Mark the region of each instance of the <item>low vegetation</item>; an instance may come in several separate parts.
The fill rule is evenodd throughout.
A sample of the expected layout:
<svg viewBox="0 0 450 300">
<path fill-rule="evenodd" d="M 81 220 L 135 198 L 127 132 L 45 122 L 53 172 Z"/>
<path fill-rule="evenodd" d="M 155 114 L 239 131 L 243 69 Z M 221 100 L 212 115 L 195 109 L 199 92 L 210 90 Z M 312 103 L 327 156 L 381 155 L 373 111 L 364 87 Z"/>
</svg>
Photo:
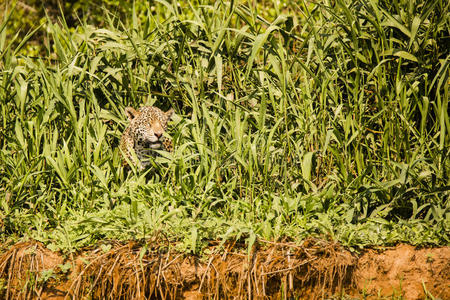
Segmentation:
<svg viewBox="0 0 450 300">
<path fill-rule="evenodd" d="M 132 6 L 125 19 L 105 10 L 101 26 L 92 26 L 87 18 L 80 18 L 76 26 L 70 28 L 62 15 L 55 21 L 47 19 L 29 33 L 11 36 L 7 33 L 15 9 L 10 7 L 0 24 L 0 225 L 2 242 L 11 242 L 31 238 L 43 243 L 50 249 L 68 253 L 103 240 L 140 240 L 162 235 L 181 252 L 202 254 L 209 242 L 242 241 L 249 251 L 257 241 L 300 241 L 313 235 L 337 242 L 352 249 L 403 242 L 415 245 L 448 245 L 450 228 L 449 180 L 450 164 L 448 97 L 449 77 L 449 1 L 349 1 L 253 3 L 197 1 L 168 2 L 161 0 L 139 10 Z M 164 110 L 173 107 L 176 113 L 168 131 L 176 146 L 173 154 L 162 151 L 151 169 L 126 171 L 122 167 L 118 142 L 126 125 L 125 106 L 155 105 Z M 44 38 L 38 56 L 29 56 L 22 50 L 37 32 Z"/>
</svg>

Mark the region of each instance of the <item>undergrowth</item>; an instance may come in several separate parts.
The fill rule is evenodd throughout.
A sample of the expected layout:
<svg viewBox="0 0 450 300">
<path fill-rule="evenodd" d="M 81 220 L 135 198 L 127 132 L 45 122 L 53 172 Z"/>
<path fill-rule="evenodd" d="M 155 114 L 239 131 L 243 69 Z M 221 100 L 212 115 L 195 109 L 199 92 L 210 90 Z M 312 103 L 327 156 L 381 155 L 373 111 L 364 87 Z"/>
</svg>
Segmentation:
<svg viewBox="0 0 450 300">
<path fill-rule="evenodd" d="M 449 180 L 450 163 L 448 98 L 449 76 L 449 3 L 445 1 L 339 1 L 252 4 L 248 2 L 168 2 L 160 0 L 143 10 L 133 9 L 129 18 L 120 19 L 105 10 L 103 27 L 98 28 L 81 18 L 77 27 L 69 29 L 63 16 L 55 23 L 49 19 L 34 30 L 45 32 L 47 42 L 42 45 L 45 56 L 39 58 L 22 55 L 20 50 L 35 33 L 29 32 L 16 47 L 18 38 L 6 39 L 7 13 L 0 26 L 0 149 L 0 223 L 3 241 L 33 238 L 56 250 L 71 251 L 105 240 L 144 239 L 160 233 L 178 244 L 179 250 L 199 254 L 209 241 L 246 240 L 249 250 L 257 239 L 300 241 L 309 236 L 320 236 L 353 248 L 402 242 L 418 245 L 448 244 L 450 231 Z M 126 124 L 124 106 L 154 105 L 164 109 L 174 107 L 176 114 L 168 132 L 176 144 L 174 153 L 161 152 L 152 169 L 126 172 L 122 167 L 118 142 Z"/>
</svg>

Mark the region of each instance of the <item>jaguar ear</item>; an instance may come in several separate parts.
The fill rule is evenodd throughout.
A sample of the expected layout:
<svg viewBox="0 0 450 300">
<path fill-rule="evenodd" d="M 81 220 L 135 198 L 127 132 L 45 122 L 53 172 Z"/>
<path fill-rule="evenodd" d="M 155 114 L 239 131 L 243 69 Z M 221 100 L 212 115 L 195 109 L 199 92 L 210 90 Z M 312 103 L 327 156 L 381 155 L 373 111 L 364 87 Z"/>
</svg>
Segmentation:
<svg viewBox="0 0 450 300">
<path fill-rule="evenodd" d="M 171 120 L 171 118 L 174 112 L 174 109 L 172 108 L 170 109 L 169 110 L 165 112 L 166 118 L 167 121 Z"/>
<path fill-rule="evenodd" d="M 137 112 L 134 108 L 130 107 L 126 107 L 125 110 L 125 112 L 129 121 L 133 120 L 138 114 L 138 110 Z"/>
</svg>

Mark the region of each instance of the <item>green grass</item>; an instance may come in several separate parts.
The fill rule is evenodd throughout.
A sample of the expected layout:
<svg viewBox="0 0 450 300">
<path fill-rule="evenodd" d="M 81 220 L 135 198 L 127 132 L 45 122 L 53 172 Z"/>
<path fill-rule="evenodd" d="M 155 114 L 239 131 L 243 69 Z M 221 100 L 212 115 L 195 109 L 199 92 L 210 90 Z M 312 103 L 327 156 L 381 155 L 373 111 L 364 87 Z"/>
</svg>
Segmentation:
<svg viewBox="0 0 450 300">
<path fill-rule="evenodd" d="M 242 239 L 250 247 L 257 239 L 270 240 L 289 239 L 299 241 L 311 235 L 331 239 L 353 248 L 402 242 L 420 245 L 449 244 L 450 220 L 449 188 L 450 154 L 448 98 L 450 56 L 448 48 L 450 24 L 447 1 L 360 1 L 338 0 L 318 4 L 307 2 L 253 5 L 249 2 L 174 2 L 158 1 L 146 10 L 136 10 L 122 21 L 105 11 L 103 28 L 95 28 L 85 18 L 77 28 L 69 28 L 62 17 L 59 23 L 47 22 L 35 30 L 44 30 L 47 35 L 43 58 L 28 57 L 20 51 L 33 33 L 28 34 L 18 46 L 6 36 L 7 14 L 0 27 L 0 163 L 0 212 L 2 239 L 34 238 L 54 249 L 70 251 L 107 239 L 139 239 L 163 234 L 185 251 L 199 253 L 210 240 Z M 124 172 L 117 143 L 126 125 L 124 106 L 156 105 L 164 110 L 174 106 L 176 114 L 168 132 L 176 144 L 174 153 L 162 153 L 151 170 Z"/>
</svg>

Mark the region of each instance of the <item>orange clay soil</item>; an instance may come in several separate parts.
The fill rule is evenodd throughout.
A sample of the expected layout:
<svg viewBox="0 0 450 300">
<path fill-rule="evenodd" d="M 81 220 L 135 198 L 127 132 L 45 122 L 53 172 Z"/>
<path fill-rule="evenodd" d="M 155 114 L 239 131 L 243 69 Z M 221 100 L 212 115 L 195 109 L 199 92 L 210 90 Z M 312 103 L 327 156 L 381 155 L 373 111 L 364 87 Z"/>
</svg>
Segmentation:
<svg viewBox="0 0 450 300">
<path fill-rule="evenodd" d="M 210 299 L 288 299 L 293 296 L 305 299 L 319 299 L 333 296 L 346 295 L 346 299 L 356 298 L 381 299 L 394 296 L 398 299 L 420 299 L 431 298 L 450 299 L 450 247 L 430 248 L 417 248 L 407 245 L 366 250 L 359 254 L 351 253 L 338 244 L 315 239 L 308 239 L 301 244 L 261 242 L 248 254 L 240 244 L 226 244 L 222 248 L 213 242 L 207 250 L 208 255 L 201 257 L 179 253 L 173 249 L 175 245 L 156 239 L 146 243 L 131 242 L 127 244 L 110 243 L 111 247 L 101 247 L 93 249 L 85 249 L 76 254 L 66 256 L 50 251 L 38 242 L 19 243 L 9 247 L 3 246 L 0 256 L 0 299 Z"/>
</svg>

